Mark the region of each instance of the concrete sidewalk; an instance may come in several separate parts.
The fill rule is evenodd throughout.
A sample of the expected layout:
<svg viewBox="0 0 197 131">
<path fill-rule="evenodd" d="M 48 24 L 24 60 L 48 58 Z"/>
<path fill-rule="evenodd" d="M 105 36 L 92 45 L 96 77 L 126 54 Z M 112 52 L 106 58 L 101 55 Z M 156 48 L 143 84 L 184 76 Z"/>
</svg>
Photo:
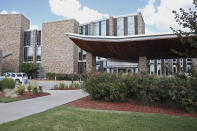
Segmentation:
<svg viewBox="0 0 197 131">
<path fill-rule="evenodd" d="M 18 101 L 9 103 L 0 103 L 0 124 L 2 124 L 2 123 L 14 120 L 27 116 L 37 113 L 39 113 L 63 104 L 68 103 L 75 100 L 79 99 L 88 95 L 89 94 L 85 93 L 81 90 L 69 90 L 65 91 L 51 90 L 46 90 L 47 93 L 48 91 L 51 95 L 41 97 L 25 100 Z"/>
</svg>

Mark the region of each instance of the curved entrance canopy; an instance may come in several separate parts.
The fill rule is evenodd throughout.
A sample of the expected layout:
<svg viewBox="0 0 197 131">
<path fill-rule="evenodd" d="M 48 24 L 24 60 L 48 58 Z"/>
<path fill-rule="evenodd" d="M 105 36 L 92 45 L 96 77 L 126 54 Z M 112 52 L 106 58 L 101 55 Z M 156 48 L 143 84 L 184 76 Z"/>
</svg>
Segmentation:
<svg viewBox="0 0 197 131">
<path fill-rule="evenodd" d="M 179 56 L 175 54 L 170 50 L 173 49 L 180 51 L 184 51 L 186 49 L 190 49 L 192 48 L 187 45 L 189 44 L 180 44 L 180 40 L 178 38 L 175 34 L 168 34 L 152 35 L 148 35 L 126 36 L 121 37 L 117 36 L 89 36 L 70 33 L 65 34 L 78 46 L 84 50 L 93 54 L 93 55 L 108 58 L 112 58 L 124 60 L 139 60 L 139 57 L 145 56 L 148 59 L 162 59 L 179 58 Z"/>
</svg>

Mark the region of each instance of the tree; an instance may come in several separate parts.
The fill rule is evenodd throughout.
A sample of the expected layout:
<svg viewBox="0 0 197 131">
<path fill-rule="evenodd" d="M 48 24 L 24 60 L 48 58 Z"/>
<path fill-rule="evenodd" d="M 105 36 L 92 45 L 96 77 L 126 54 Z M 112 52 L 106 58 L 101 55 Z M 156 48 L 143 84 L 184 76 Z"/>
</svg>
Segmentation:
<svg viewBox="0 0 197 131">
<path fill-rule="evenodd" d="M 35 76 L 35 75 L 39 68 L 39 65 L 34 63 L 21 63 L 19 67 L 19 71 L 22 72 L 26 73 L 27 75 L 32 77 L 33 79 Z"/>
<path fill-rule="evenodd" d="M 180 8 L 180 14 L 175 11 L 171 12 L 175 15 L 176 22 L 181 26 L 184 28 L 186 28 L 190 30 L 188 31 L 176 30 L 171 27 L 171 28 L 175 34 L 176 33 L 181 42 L 181 44 L 188 44 L 193 48 L 189 50 L 187 49 L 186 49 L 182 52 L 172 49 L 172 53 L 173 52 L 183 57 L 192 58 L 196 57 L 197 51 L 197 10 L 196 12 L 197 6 L 197 0 L 193 0 L 194 8 L 194 10 L 193 11 L 190 7 L 189 10 L 190 11 L 187 11 L 182 8 Z"/>
</svg>

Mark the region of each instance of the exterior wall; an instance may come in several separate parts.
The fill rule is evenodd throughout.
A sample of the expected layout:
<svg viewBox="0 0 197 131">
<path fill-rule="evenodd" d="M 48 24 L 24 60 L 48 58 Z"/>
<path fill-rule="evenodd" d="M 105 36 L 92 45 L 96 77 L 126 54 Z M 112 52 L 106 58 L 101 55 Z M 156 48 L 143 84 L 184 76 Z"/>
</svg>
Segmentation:
<svg viewBox="0 0 197 131">
<path fill-rule="evenodd" d="M 2 72 L 2 62 L 3 58 L 2 54 L 2 50 L 0 50 L 0 75 Z"/>
<path fill-rule="evenodd" d="M 27 18 L 20 14 L 1 14 L 0 17 L 0 49 L 1 49 L 3 54 L 6 54 L 11 52 L 14 54 L 2 60 L 2 72 L 12 71 L 17 72 L 19 71 L 19 65 L 23 60 L 23 50 L 24 34 L 24 30 L 30 29 L 29 28 L 30 22 Z"/>
<path fill-rule="evenodd" d="M 47 72 L 60 73 L 64 73 L 68 74 L 77 73 L 77 69 L 78 53 L 77 46 L 64 34 L 68 32 L 71 33 L 77 33 L 78 31 L 78 23 L 76 20 L 72 19 L 73 20 L 67 20 L 52 22 L 47 23 L 43 23 L 42 32 L 42 51 L 41 62 L 45 75 Z"/>
<path fill-rule="evenodd" d="M 138 27 L 137 25 L 138 29 L 138 34 L 145 34 L 145 25 L 141 12 L 138 12 L 137 15 L 137 19 Z"/>
</svg>

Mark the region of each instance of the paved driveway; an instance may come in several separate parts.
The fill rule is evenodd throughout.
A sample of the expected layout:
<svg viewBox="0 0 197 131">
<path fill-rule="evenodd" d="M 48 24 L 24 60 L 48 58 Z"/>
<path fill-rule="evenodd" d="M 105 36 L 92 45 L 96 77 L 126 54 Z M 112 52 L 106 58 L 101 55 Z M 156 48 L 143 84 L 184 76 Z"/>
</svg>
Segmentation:
<svg viewBox="0 0 197 131">
<path fill-rule="evenodd" d="M 81 90 L 69 90 L 65 91 L 51 90 L 45 90 L 45 91 L 50 93 L 51 95 L 41 97 L 25 100 L 18 101 L 9 103 L 0 103 L 0 124 L 2 124 L 2 123 L 14 120 L 27 116 L 37 113 L 39 113 L 63 104 L 68 103 L 75 100 L 79 99 L 88 95 L 88 94 L 84 92 Z M 49 84 L 50 83 L 40 82 L 43 83 L 38 85 L 43 85 L 44 89 L 47 89 L 50 88 L 45 86 Z M 54 84 L 54 82 L 52 82 L 51 85 Z"/>
</svg>

